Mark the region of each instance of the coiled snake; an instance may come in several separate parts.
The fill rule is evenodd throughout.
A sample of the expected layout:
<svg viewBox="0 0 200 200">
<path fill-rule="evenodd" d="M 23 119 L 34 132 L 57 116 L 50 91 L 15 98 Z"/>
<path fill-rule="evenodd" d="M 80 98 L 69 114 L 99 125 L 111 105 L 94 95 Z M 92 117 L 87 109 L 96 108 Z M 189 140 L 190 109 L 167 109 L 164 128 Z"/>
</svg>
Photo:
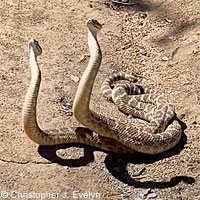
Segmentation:
<svg viewBox="0 0 200 200">
<path fill-rule="evenodd" d="M 41 145 L 52 145 L 66 143 L 81 143 L 99 147 L 106 150 L 121 153 L 128 153 L 137 151 L 149 154 L 156 154 L 167 150 L 173 147 L 179 142 L 181 134 L 181 127 L 177 120 L 173 119 L 171 124 L 165 127 L 170 119 L 169 114 L 174 115 L 174 106 L 161 94 L 157 94 L 148 89 L 142 88 L 138 86 L 130 86 L 130 88 L 136 87 L 136 95 L 133 96 L 133 89 L 120 99 L 118 93 L 121 94 L 128 91 L 128 87 L 124 85 L 118 86 L 112 91 L 108 92 L 112 97 L 112 99 L 120 109 L 131 114 L 135 113 L 134 109 L 135 107 L 139 116 L 149 121 L 151 125 L 142 128 L 132 127 L 97 114 L 90 110 L 89 106 L 91 94 L 95 78 L 100 67 L 102 56 L 100 47 L 97 38 L 97 32 L 103 27 L 95 20 L 88 20 L 87 24 L 88 28 L 88 39 L 90 54 L 90 60 L 88 66 L 84 72 L 79 84 L 74 101 L 73 108 L 74 115 L 77 120 L 87 128 L 81 127 L 69 127 L 55 130 L 43 131 L 39 126 L 36 117 L 36 110 L 37 100 L 41 79 L 41 72 L 37 62 L 37 57 L 42 54 L 42 50 L 37 41 L 33 40 L 29 41 L 29 65 L 31 69 L 31 81 L 26 95 L 22 114 L 23 128 L 31 140 Z M 103 84 L 105 92 L 110 86 L 109 80 L 108 82 Z M 150 105 L 146 106 L 149 101 Z M 124 105 L 125 102 L 128 106 Z M 137 103 L 134 103 L 135 99 Z M 155 132 L 157 129 L 158 133 Z"/>
<path fill-rule="evenodd" d="M 110 119 L 91 111 L 89 106 L 93 85 L 101 63 L 102 57 L 101 49 L 97 39 L 97 33 L 103 27 L 95 20 L 88 20 L 87 24 L 89 29 L 88 34 L 88 41 L 90 53 L 90 61 L 81 78 L 74 101 L 73 110 L 75 118 L 82 124 L 91 130 L 103 136 L 113 138 L 133 150 L 148 154 L 155 154 L 163 152 L 175 146 L 179 142 L 181 135 L 181 127 L 179 123 L 176 119 L 172 119 L 174 115 L 174 106 L 165 98 L 163 94 L 157 94 L 146 88 L 143 88 L 145 94 L 139 95 L 129 95 L 127 87 L 122 85 L 117 87 L 110 93 L 114 102 L 118 105 L 120 109 L 127 111 L 131 110 L 134 114 L 132 107 L 140 109 L 139 113 L 150 121 L 150 126 L 141 128 L 137 127 L 132 127 L 112 119 Z M 156 107 L 156 109 L 152 111 L 150 115 L 144 113 L 143 107 L 148 101 L 151 105 L 150 108 Z M 173 121 L 166 127 L 170 119 Z M 154 134 L 157 129 L 158 133 Z M 109 87 L 109 81 L 107 81 L 108 85 Z M 106 89 L 110 89 L 107 86 Z"/>
</svg>

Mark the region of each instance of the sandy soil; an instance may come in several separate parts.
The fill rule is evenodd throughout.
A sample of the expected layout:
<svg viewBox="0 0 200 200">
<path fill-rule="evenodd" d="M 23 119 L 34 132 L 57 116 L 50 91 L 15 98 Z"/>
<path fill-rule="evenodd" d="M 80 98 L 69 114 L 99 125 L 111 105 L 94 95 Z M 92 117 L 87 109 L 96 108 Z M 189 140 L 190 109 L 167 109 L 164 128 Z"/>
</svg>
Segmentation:
<svg viewBox="0 0 200 200">
<path fill-rule="evenodd" d="M 42 199 L 42 193 L 48 193 L 44 199 L 90 199 L 127 199 L 147 199 L 151 197 L 155 199 L 165 199 L 196 200 L 200 199 L 200 118 L 199 114 L 200 94 L 200 84 L 199 80 L 200 72 L 200 33 L 199 28 L 200 4 L 199 0 L 167 0 L 137 1 L 135 5 L 128 7 L 115 5 L 105 0 L 78 1 L 68 0 L 38 0 L 0 0 L 0 80 L 1 84 L 0 113 L 0 189 L 2 198 L 8 193 L 8 198 L 28 199 L 25 193 L 29 193 L 29 199 L 36 197 Z M 80 78 L 88 62 L 87 30 L 85 23 L 88 18 L 98 19 L 104 25 L 99 37 L 103 52 L 103 62 L 94 86 L 91 108 L 112 118 L 128 121 L 127 117 L 118 111 L 115 106 L 106 101 L 102 96 L 99 89 L 104 78 L 110 73 L 122 70 L 129 73 L 138 73 L 143 77 L 142 82 L 161 92 L 165 92 L 175 105 L 177 113 L 181 118 L 183 130 L 183 136 L 180 143 L 170 151 L 160 155 L 148 156 L 137 154 L 129 156 L 106 153 L 101 150 L 84 146 L 74 147 L 65 145 L 53 147 L 39 147 L 29 139 L 22 129 L 21 115 L 24 98 L 30 79 L 30 70 L 28 66 L 28 40 L 34 38 L 39 41 L 43 49 L 43 54 L 39 59 L 43 77 L 38 104 L 38 117 L 39 123 L 43 129 L 56 129 L 68 126 L 79 125 L 74 118 L 63 110 L 62 106 L 72 102 L 78 85 L 77 78 Z"/>
</svg>

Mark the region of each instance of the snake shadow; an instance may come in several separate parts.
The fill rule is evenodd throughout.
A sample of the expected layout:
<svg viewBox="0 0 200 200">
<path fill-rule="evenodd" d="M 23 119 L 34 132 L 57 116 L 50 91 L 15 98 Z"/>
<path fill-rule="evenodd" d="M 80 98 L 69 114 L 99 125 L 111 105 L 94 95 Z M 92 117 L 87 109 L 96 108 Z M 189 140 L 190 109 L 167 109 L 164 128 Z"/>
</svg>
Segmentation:
<svg viewBox="0 0 200 200">
<path fill-rule="evenodd" d="M 43 157 L 53 163 L 56 163 L 63 166 L 76 167 L 85 166 L 90 163 L 94 161 L 94 151 L 102 151 L 107 153 L 107 155 L 104 162 L 106 167 L 112 176 L 113 176 L 118 180 L 130 186 L 133 186 L 137 188 L 164 188 L 173 187 L 177 185 L 181 182 L 188 184 L 192 184 L 196 181 L 194 178 L 186 176 L 178 176 L 171 178 L 171 180 L 167 182 L 163 182 L 147 181 L 142 182 L 136 179 L 132 178 L 129 174 L 127 170 L 127 166 L 129 163 L 136 164 L 150 164 L 169 157 L 180 154 L 180 153 L 184 148 L 185 144 L 187 144 L 187 137 L 183 131 L 187 128 L 186 124 L 179 120 L 182 127 L 182 134 L 180 142 L 173 148 L 163 153 L 158 154 L 154 155 L 148 155 L 140 153 L 126 154 L 122 154 L 107 152 L 103 150 L 98 148 L 80 144 L 66 144 L 51 146 L 38 146 L 38 153 Z M 77 159 L 63 159 L 56 155 L 57 150 L 62 149 L 71 148 L 69 147 L 74 147 L 83 148 L 84 152 L 83 156 Z"/>
<path fill-rule="evenodd" d="M 135 164 L 151 164 L 163 159 L 171 157 L 180 154 L 180 153 L 184 148 L 184 147 L 187 143 L 187 137 L 184 131 L 187 127 L 185 123 L 178 119 L 179 123 L 181 124 L 182 130 L 182 135 L 179 143 L 173 148 L 165 152 L 159 154 L 153 155 L 149 155 L 136 152 L 137 153 L 131 154 L 123 155 L 111 153 L 108 154 L 105 159 L 105 164 L 108 170 L 112 175 L 113 176 L 120 181 L 130 186 L 134 186 L 136 188 L 149 188 L 153 189 L 155 188 L 159 189 L 173 187 L 177 185 L 182 182 L 186 183 L 187 184 L 191 184 L 195 183 L 195 179 L 193 177 L 183 176 L 178 176 L 172 177 L 170 181 L 165 181 L 167 182 L 162 181 L 158 182 L 154 181 L 140 181 L 137 179 L 132 178 L 129 174 L 127 169 L 127 165 L 130 163 Z M 141 171 L 143 172 L 146 169 L 144 168 L 145 169 Z"/>
<path fill-rule="evenodd" d="M 52 162 L 52 163 L 56 163 L 62 166 L 74 167 L 78 167 L 85 166 L 90 163 L 94 161 L 94 156 L 93 152 L 96 150 L 94 148 L 86 145 L 80 144 L 75 144 L 71 143 L 73 144 L 63 144 L 51 146 L 39 146 L 38 149 L 38 153 L 44 158 Z M 64 159 L 58 156 L 56 153 L 58 150 L 62 149 L 71 148 L 69 147 L 74 147 L 83 148 L 84 150 L 83 156 L 77 159 Z"/>
</svg>

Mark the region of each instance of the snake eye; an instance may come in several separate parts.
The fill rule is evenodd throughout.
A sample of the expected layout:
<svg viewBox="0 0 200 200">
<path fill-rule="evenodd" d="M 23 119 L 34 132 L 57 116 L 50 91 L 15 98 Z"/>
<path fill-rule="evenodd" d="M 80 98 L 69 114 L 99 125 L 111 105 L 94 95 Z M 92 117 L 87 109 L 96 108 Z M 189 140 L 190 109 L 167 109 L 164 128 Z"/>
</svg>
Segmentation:
<svg viewBox="0 0 200 200">
<path fill-rule="evenodd" d="M 92 29 L 97 29 L 97 31 L 101 29 L 102 27 L 102 26 L 98 21 L 93 19 L 89 19 L 87 22 L 88 27 Z"/>
<path fill-rule="evenodd" d="M 34 39 L 34 43 L 37 45 L 38 45 L 38 41 Z"/>
<path fill-rule="evenodd" d="M 102 26 L 97 20 L 92 20 L 93 24 L 96 28 L 100 29 Z"/>
<path fill-rule="evenodd" d="M 97 20 L 92 19 L 92 23 L 97 24 Z"/>
</svg>

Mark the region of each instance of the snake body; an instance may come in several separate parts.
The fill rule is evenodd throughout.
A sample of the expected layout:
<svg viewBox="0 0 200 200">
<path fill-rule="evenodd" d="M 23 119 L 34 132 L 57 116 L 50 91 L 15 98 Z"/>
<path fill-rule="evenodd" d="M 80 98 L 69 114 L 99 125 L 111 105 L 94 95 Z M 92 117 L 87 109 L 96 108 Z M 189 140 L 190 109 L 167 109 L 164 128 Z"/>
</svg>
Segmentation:
<svg viewBox="0 0 200 200">
<path fill-rule="evenodd" d="M 170 100 L 163 93 L 159 93 L 145 86 L 132 83 L 136 81 L 136 78 L 123 72 L 122 72 L 111 75 L 102 83 L 101 89 L 103 94 L 107 99 L 111 101 L 121 110 L 126 113 L 145 120 L 149 122 L 149 125 L 147 125 L 148 132 L 151 132 L 152 134 L 164 131 L 166 127 L 169 122 L 175 115 L 175 110 L 174 106 Z M 119 84 L 117 84 L 112 90 L 111 86 L 116 82 L 120 80 L 126 80 L 131 81 L 131 83 Z"/>
<path fill-rule="evenodd" d="M 42 54 L 42 50 L 40 46 L 36 40 L 29 40 L 29 65 L 31 69 L 31 81 L 28 90 L 26 94 L 25 101 L 23 107 L 22 115 L 23 129 L 30 139 L 40 145 L 53 145 L 67 143 L 80 143 L 101 148 L 102 149 L 119 153 L 130 153 L 134 151 L 132 150 L 122 144 L 111 138 L 103 137 L 97 134 L 86 128 L 82 127 L 69 127 L 60 129 L 52 130 L 45 131 L 40 128 L 37 121 L 36 110 L 38 94 L 40 86 L 41 80 L 41 72 L 39 67 L 37 63 L 37 57 Z"/>
<path fill-rule="evenodd" d="M 136 151 L 148 154 L 157 154 L 168 150 L 175 146 L 179 142 L 181 135 L 181 127 L 178 121 L 172 118 L 172 123 L 166 126 L 171 118 L 169 116 L 174 115 L 174 107 L 161 93 L 160 95 L 150 91 L 141 95 L 129 95 L 129 93 L 124 95 L 127 91 L 127 86 L 121 85 L 111 92 L 112 100 L 122 102 L 117 104 L 120 109 L 129 111 L 131 107 L 136 107 L 141 110 L 140 113 L 151 123 L 150 129 L 145 127 L 142 128 L 129 126 L 117 121 L 98 114 L 90 110 L 89 104 L 93 86 L 95 79 L 101 64 L 102 56 L 101 49 L 97 39 L 97 33 L 103 27 L 95 20 L 88 20 L 87 24 L 88 28 L 88 41 L 90 53 L 90 61 L 81 78 L 74 101 L 73 108 L 74 115 L 77 120 L 86 127 L 102 136 L 113 138 L 129 148 Z M 145 103 L 150 101 L 150 108 L 155 108 L 150 115 L 145 115 L 142 110 L 144 105 L 137 102 L 141 101 Z M 127 103 L 131 104 L 127 108 Z M 158 133 L 154 134 L 157 129 Z"/>
</svg>

